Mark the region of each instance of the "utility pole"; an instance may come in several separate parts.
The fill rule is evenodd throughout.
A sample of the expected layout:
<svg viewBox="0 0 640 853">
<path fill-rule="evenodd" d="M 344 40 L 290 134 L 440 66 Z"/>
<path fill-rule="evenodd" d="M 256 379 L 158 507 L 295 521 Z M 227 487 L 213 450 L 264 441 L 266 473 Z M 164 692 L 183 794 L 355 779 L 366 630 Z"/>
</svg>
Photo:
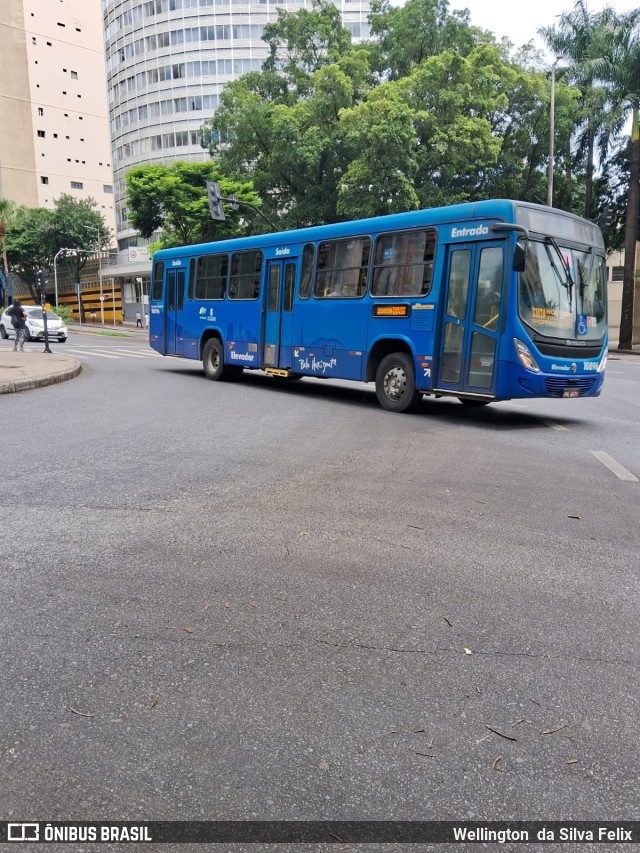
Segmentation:
<svg viewBox="0 0 640 853">
<path fill-rule="evenodd" d="M 550 115 L 549 157 L 548 169 L 547 206 L 553 206 L 553 190 L 554 168 L 554 146 L 555 124 L 555 77 L 556 69 L 554 64 L 551 71 Z"/>
</svg>

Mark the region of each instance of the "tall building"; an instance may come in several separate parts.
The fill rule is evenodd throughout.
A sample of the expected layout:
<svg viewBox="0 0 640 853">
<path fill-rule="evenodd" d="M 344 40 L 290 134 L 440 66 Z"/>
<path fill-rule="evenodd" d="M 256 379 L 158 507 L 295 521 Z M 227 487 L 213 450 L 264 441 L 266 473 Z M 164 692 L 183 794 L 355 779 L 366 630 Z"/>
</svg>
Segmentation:
<svg viewBox="0 0 640 853">
<path fill-rule="evenodd" d="M 115 230 L 115 218 L 101 12 L 98 0 L 0 0 L 0 55 L 2 59 L 2 82 L 0 86 L 0 115 L 3 121 L 0 136 L 0 196 L 31 207 L 52 207 L 55 199 L 65 193 L 79 200 L 92 197 L 110 229 Z"/>
<path fill-rule="evenodd" d="M 138 238 L 128 219 L 125 198 L 125 173 L 139 163 L 208 159 L 209 154 L 199 146 L 198 132 L 204 120 L 215 113 L 220 93 L 225 84 L 250 71 L 259 71 L 268 53 L 266 44 L 261 39 L 265 25 L 277 19 L 277 8 L 293 11 L 311 7 L 311 0 L 286 0 L 276 3 L 268 0 L 110 0 L 103 0 L 108 97 L 113 159 L 117 239 L 121 250 L 137 245 Z M 368 37 L 369 0 L 335 0 L 354 41 Z"/>
</svg>

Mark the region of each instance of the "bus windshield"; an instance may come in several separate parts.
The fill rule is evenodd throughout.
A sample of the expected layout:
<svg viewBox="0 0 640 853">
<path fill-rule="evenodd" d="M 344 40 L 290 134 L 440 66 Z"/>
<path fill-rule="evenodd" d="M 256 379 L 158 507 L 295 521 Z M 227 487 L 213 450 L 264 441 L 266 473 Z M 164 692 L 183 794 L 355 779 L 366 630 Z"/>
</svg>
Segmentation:
<svg viewBox="0 0 640 853">
<path fill-rule="evenodd" d="M 559 245 L 555 241 L 530 239 L 528 246 L 526 268 L 519 276 L 519 313 L 522 320 L 537 332 L 548 337 L 581 340 L 601 340 L 606 330 L 605 265 L 604 257 L 593 252 Z"/>
</svg>

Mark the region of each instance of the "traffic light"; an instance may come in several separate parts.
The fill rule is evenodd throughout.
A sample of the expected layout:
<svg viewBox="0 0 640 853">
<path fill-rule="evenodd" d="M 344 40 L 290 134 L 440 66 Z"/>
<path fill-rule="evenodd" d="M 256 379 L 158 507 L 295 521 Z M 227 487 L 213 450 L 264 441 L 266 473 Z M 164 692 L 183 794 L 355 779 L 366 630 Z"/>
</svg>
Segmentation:
<svg viewBox="0 0 640 853">
<path fill-rule="evenodd" d="M 601 231 L 603 231 L 611 224 L 613 211 L 611 209 L 607 204 L 602 210 L 598 218 L 598 225 Z"/>
<path fill-rule="evenodd" d="M 47 274 L 44 269 L 39 269 L 36 273 L 36 281 L 41 298 L 44 302 L 48 278 Z"/>
<path fill-rule="evenodd" d="M 206 181 L 207 190 L 207 194 L 210 212 L 212 219 L 219 221 L 225 221 L 225 215 L 222 202 L 222 198 L 219 184 L 216 182 Z"/>
</svg>

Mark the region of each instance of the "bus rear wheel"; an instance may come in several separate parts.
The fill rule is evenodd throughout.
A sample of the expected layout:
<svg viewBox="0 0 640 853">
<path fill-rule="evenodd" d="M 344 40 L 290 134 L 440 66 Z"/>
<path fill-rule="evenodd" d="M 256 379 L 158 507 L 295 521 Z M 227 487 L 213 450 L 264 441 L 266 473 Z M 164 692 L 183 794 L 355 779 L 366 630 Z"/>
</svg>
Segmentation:
<svg viewBox="0 0 640 853">
<path fill-rule="evenodd" d="M 397 352 L 385 356 L 381 361 L 377 369 L 375 382 L 378 401 L 385 410 L 400 413 L 407 412 L 413 410 L 423 395 L 415 389 L 415 371 L 412 358 L 405 353 Z"/>
<path fill-rule="evenodd" d="M 243 371 L 241 367 L 224 365 L 224 348 L 222 342 L 216 338 L 210 338 L 205 344 L 202 357 L 204 372 L 208 379 L 215 381 L 231 379 L 239 377 Z"/>
</svg>

